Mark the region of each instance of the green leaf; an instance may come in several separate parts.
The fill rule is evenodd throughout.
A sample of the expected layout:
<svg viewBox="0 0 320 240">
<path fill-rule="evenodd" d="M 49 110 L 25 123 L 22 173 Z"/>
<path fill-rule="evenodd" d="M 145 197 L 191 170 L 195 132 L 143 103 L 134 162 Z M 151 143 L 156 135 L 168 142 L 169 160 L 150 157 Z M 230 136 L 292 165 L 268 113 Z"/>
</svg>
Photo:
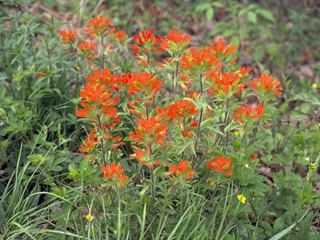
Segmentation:
<svg viewBox="0 0 320 240">
<path fill-rule="evenodd" d="M 253 23 L 256 24 L 257 20 L 257 18 L 256 13 L 249 11 L 247 14 L 248 20 Z"/>
<path fill-rule="evenodd" d="M 208 21 L 212 20 L 212 19 L 214 15 L 214 13 L 213 8 L 208 8 L 206 11 L 207 20 L 210 20 Z"/>
<path fill-rule="evenodd" d="M 264 18 L 267 20 L 272 21 L 270 22 L 275 22 L 275 19 L 271 11 L 269 11 L 264 9 L 260 9 L 256 11 L 259 13 L 257 14 L 259 14 Z"/>
<path fill-rule="evenodd" d="M 196 12 L 203 12 L 207 10 L 209 8 L 211 8 L 211 4 L 209 3 L 204 3 L 197 5 L 195 9 Z"/>
</svg>

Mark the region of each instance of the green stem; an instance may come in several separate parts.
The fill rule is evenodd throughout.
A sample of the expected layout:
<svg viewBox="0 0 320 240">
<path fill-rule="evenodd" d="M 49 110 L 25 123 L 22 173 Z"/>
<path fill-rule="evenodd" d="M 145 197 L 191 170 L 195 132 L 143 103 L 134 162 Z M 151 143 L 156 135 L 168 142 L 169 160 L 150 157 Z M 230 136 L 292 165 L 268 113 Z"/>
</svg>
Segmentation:
<svg viewBox="0 0 320 240">
<path fill-rule="evenodd" d="M 100 114 L 97 114 L 97 118 L 98 122 L 99 133 L 101 136 L 101 147 L 102 159 L 105 165 L 106 164 L 107 164 L 105 152 L 104 141 L 104 137 L 102 133 L 102 125 L 100 117 Z"/>
<path fill-rule="evenodd" d="M 100 44 L 101 42 L 102 51 L 102 55 L 101 62 L 102 60 L 101 65 L 101 67 L 104 68 L 104 64 L 105 58 L 104 52 L 105 50 L 103 42 L 103 35 L 101 35 Z"/>
<path fill-rule="evenodd" d="M 194 163 L 197 156 L 197 152 L 198 144 L 200 138 L 200 134 L 201 126 L 203 115 L 203 107 L 201 106 L 199 117 L 199 121 L 197 129 L 195 145 L 194 147 L 195 153 L 193 160 Z M 201 81 L 203 81 L 202 77 L 203 78 L 202 74 L 200 74 L 200 98 L 202 101 L 203 87 L 203 82 Z"/>
<path fill-rule="evenodd" d="M 121 197 L 119 188 L 117 187 L 118 203 L 118 214 L 117 218 L 118 216 L 117 223 L 117 240 L 120 240 L 121 238 L 121 224 L 122 226 L 121 217 Z"/>
</svg>

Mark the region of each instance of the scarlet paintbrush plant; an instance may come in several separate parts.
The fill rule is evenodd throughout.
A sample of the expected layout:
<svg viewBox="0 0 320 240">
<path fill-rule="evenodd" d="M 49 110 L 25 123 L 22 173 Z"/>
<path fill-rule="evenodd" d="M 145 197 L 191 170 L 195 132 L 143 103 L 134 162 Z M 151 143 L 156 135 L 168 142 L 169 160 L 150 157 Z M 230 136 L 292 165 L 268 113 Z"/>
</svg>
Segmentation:
<svg viewBox="0 0 320 240">
<path fill-rule="evenodd" d="M 257 81 L 251 80 L 250 67 L 237 67 L 236 62 L 236 46 L 228 43 L 222 38 L 217 39 L 207 46 L 200 48 L 194 47 L 187 49 L 191 39 L 189 35 L 171 29 L 164 38 L 156 36 L 154 30 L 145 30 L 133 37 L 132 50 L 139 63 L 128 73 L 120 73 L 112 68 L 104 68 L 100 70 L 94 63 L 92 72 L 88 74 L 86 84 L 80 92 L 82 108 L 77 110 L 77 116 L 88 119 L 92 125 L 93 129 L 81 147 L 80 151 L 89 154 L 94 150 L 101 151 L 102 162 L 109 163 L 119 162 L 119 157 L 126 160 L 137 159 L 141 166 L 147 166 L 153 175 L 156 167 L 160 182 L 163 170 L 169 165 L 169 171 L 166 175 L 186 176 L 187 179 L 192 177 L 197 170 L 207 168 L 215 172 L 221 172 L 225 176 L 230 176 L 241 167 L 240 160 L 223 157 L 216 157 L 215 152 L 230 154 L 238 149 L 226 148 L 233 141 L 228 129 L 234 129 L 238 127 L 240 131 L 248 131 L 247 135 L 242 133 L 242 137 L 249 136 L 252 129 L 242 128 L 241 124 L 250 120 L 259 121 L 268 109 L 261 103 L 266 99 L 260 99 L 260 92 L 279 95 L 281 91 L 280 83 L 273 79 L 271 75 L 261 74 Z M 105 34 L 111 22 L 108 18 L 97 17 L 89 21 L 86 30 L 95 36 Z M 170 57 L 166 60 L 169 65 L 173 63 L 174 68 L 158 67 L 156 62 L 163 50 L 169 51 Z M 96 43 L 84 41 L 77 46 L 82 52 L 92 52 Z M 256 94 L 256 102 L 251 105 L 243 104 L 249 94 Z M 125 35 L 122 31 L 117 40 L 124 41 Z M 107 152 L 119 152 L 110 156 L 106 158 Z M 180 161 L 181 157 L 189 159 L 194 161 Z M 166 98 L 168 88 L 171 98 Z M 116 30 L 112 29 L 109 34 L 113 35 Z M 144 63 L 141 69 L 140 62 Z M 201 176 L 200 171 L 196 176 Z M 188 87 L 184 84 L 188 81 Z"/>
<path fill-rule="evenodd" d="M 175 187 L 182 186 L 183 192 L 189 187 L 205 192 L 208 184 L 219 186 L 230 179 L 238 182 L 241 189 L 243 173 L 249 169 L 253 170 L 257 163 L 256 150 L 252 146 L 261 121 L 267 120 L 273 103 L 272 96 L 280 94 L 282 89 L 279 82 L 270 75 L 263 73 L 255 80 L 250 67 L 236 65 L 236 46 L 219 37 L 209 45 L 199 48 L 195 47 L 189 48 L 191 37 L 187 34 L 171 29 L 165 37 L 158 37 L 153 30 L 145 30 L 135 35 L 131 41 L 132 54 L 125 57 L 134 62 L 129 72 L 123 72 L 119 63 L 110 59 L 122 59 L 117 48 L 126 45 L 130 38 L 110 26 L 111 22 L 108 18 L 96 17 L 87 23 L 86 30 L 94 38 L 78 40 L 79 57 L 83 55 L 87 58 L 89 72 L 86 78 L 86 82 L 80 91 L 80 106 L 76 111 L 77 116 L 87 120 L 90 127 L 88 138 L 84 140 L 79 150 L 82 154 L 87 165 L 91 167 L 101 182 L 101 193 L 109 192 L 110 189 L 116 189 L 120 199 L 120 187 L 124 192 L 126 185 L 130 189 L 137 184 L 142 192 L 148 192 L 155 203 L 168 191 L 174 191 Z M 242 196 L 240 200 L 245 206 L 246 202 Z M 108 56 L 104 51 L 109 44 Z"/>
</svg>

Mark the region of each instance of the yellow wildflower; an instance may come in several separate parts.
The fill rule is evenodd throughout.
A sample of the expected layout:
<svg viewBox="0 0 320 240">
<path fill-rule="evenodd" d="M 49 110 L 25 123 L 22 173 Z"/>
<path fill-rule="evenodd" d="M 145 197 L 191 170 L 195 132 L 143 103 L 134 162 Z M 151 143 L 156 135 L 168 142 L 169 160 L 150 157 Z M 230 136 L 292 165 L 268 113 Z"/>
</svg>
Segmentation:
<svg viewBox="0 0 320 240">
<path fill-rule="evenodd" d="M 242 204 L 245 204 L 246 202 L 246 198 L 243 194 L 239 194 L 238 193 L 237 198 Z"/>
<path fill-rule="evenodd" d="M 92 222 L 94 218 L 91 214 L 87 214 L 89 215 L 85 215 L 87 216 L 85 217 L 88 222 Z"/>
</svg>

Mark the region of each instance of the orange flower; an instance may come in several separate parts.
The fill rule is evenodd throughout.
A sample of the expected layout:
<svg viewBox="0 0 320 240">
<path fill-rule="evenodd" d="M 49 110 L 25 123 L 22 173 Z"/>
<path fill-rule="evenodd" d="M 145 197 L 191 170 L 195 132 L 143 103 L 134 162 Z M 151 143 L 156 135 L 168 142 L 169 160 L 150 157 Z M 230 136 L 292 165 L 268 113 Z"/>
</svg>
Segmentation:
<svg viewBox="0 0 320 240">
<path fill-rule="evenodd" d="M 199 125 L 199 121 L 197 120 L 192 120 L 190 124 L 190 127 L 197 127 Z"/>
<path fill-rule="evenodd" d="M 96 46 L 95 42 L 89 41 L 85 41 L 81 42 L 78 46 L 79 50 L 84 52 L 86 51 L 90 51 L 94 50 Z"/>
<path fill-rule="evenodd" d="M 111 20 L 107 17 L 99 16 L 97 16 L 89 20 L 87 25 L 85 29 L 88 32 L 93 35 L 100 35 L 106 32 L 108 28 L 111 23 Z"/>
<path fill-rule="evenodd" d="M 158 144 L 162 144 L 165 140 L 166 134 L 167 136 L 168 125 L 162 122 L 162 118 L 158 117 L 151 116 L 147 118 L 141 115 L 141 119 L 138 119 L 135 121 L 137 125 L 135 132 L 136 133 L 132 132 L 131 131 L 129 135 L 131 140 L 137 142 L 139 146 L 139 144 L 153 144 L 151 143 Z"/>
<path fill-rule="evenodd" d="M 81 147 L 80 145 L 79 151 L 82 153 L 87 153 L 92 151 L 97 144 L 99 144 L 99 140 L 97 140 L 95 139 L 95 135 L 96 133 L 94 129 L 93 129 L 91 133 L 88 135 L 88 139 L 83 141 Z"/>
<path fill-rule="evenodd" d="M 115 31 L 115 36 L 117 40 L 123 42 L 121 41 L 125 41 L 127 37 L 125 32 L 123 31 L 117 31 L 116 33 Z"/>
<path fill-rule="evenodd" d="M 252 68 L 251 67 L 241 66 L 239 69 L 239 75 L 242 77 L 247 76 L 252 70 Z"/>
<path fill-rule="evenodd" d="M 174 103 L 170 106 L 168 107 L 167 116 L 170 119 L 184 118 L 189 116 L 198 114 L 198 111 L 192 102 L 188 100 L 182 99 Z"/>
<path fill-rule="evenodd" d="M 220 156 L 213 159 L 207 163 L 207 168 L 212 169 L 210 170 L 220 172 L 224 174 L 224 176 L 229 176 L 232 174 L 232 170 L 234 170 L 230 167 L 232 160 L 231 162 L 231 158 Z"/>
<path fill-rule="evenodd" d="M 181 132 L 184 137 L 190 137 L 191 135 L 190 131 L 188 130 L 182 130 Z"/>
<path fill-rule="evenodd" d="M 154 161 L 151 158 L 150 152 L 151 153 L 149 146 L 145 149 L 137 148 L 136 149 L 134 154 L 131 154 L 131 158 L 132 157 L 138 160 L 140 164 L 148 167 L 149 168 L 153 168 Z"/>
<path fill-rule="evenodd" d="M 213 43 L 212 47 L 215 52 L 219 54 L 226 55 L 228 55 L 236 53 L 237 47 L 234 45 L 230 43 L 231 44 L 227 44 L 225 40 L 222 38 L 217 38 Z"/>
<path fill-rule="evenodd" d="M 114 78 L 110 81 L 122 87 L 127 86 L 133 81 L 134 73 L 124 73 L 120 74 L 112 75 L 112 78 Z"/>
<path fill-rule="evenodd" d="M 96 70 L 89 74 L 86 79 L 89 83 L 98 83 L 103 85 L 108 89 L 112 91 L 118 91 L 119 89 L 119 87 L 116 80 L 118 80 L 110 73 L 109 69 L 105 68 L 101 69 L 103 70 Z"/>
<path fill-rule="evenodd" d="M 176 165 L 173 164 L 169 165 L 169 171 L 167 174 L 167 176 L 170 176 L 174 174 L 179 177 L 181 176 L 186 178 L 190 179 L 193 177 L 194 173 L 194 169 L 192 169 L 188 161 L 186 160 L 182 160 L 184 161 L 181 161 Z"/>
<path fill-rule="evenodd" d="M 233 118 L 235 121 L 244 122 L 247 120 L 257 120 L 261 118 L 263 116 L 264 112 L 264 106 L 262 105 L 245 105 L 237 108 L 236 110 Z"/>
<path fill-rule="evenodd" d="M 249 84 L 251 87 L 257 90 L 261 90 L 265 91 L 270 92 L 276 95 L 281 95 L 282 87 L 280 86 L 280 82 L 276 80 L 270 75 L 263 73 L 262 73 L 257 81 L 251 81 Z"/>
<path fill-rule="evenodd" d="M 217 57 L 214 51 L 209 47 L 206 47 L 202 49 L 192 48 L 190 48 L 186 54 L 181 57 L 181 67 L 190 70 L 196 69 L 200 69 L 201 71 L 205 71 L 214 66 L 216 70 L 217 69 L 220 69 L 222 65 L 220 61 Z"/>
<path fill-rule="evenodd" d="M 100 83 L 109 84 L 111 76 L 109 69 L 105 68 L 101 69 L 103 70 L 96 70 L 91 73 L 87 76 L 86 80 L 91 83 Z"/>
<path fill-rule="evenodd" d="M 101 171 L 102 171 L 104 175 L 104 179 L 111 183 L 116 183 L 118 187 L 123 187 L 126 183 L 128 181 L 128 177 L 123 173 L 123 166 L 120 164 L 112 163 L 106 166 L 101 166 Z"/>
<path fill-rule="evenodd" d="M 237 90 L 237 86 L 239 85 L 240 78 L 238 74 L 233 73 L 229 71 L 224 72 L 218 71 L 208 71 L 206 74 L 206 78 L 210 84 L 210 88 L 209 92 L 214 94 L 215 93 L 222 93 L 226 94 L 232 91 Z"/>
<path fill-rule="evenodd" d="M 129 82 L 129 92 L 128 90 L 129 95 L 133 95 L 138 93 L 142 93 L 143 96 L 149 100 L 152 100 L 155 95 L 159 90 L 162 86 L 162 81 L 157 78 L 156 76 L 152 76 L 152 74 L 148 72 L 143 72 L 145 73 L 134 73 L 129 77 L 131 78 Z"/>
<path fill-rule="evenodd" d="M 161 48 L 164 49 L 168 49 L 172 51 L 180 51 L 184 49 L 189 43 L 191 39 L 191 36 L 175 30 L 170 30 L 165 38 L 162 39 L 161 44 Z"/>
<path fill-rule="evenodd" d="M 71 43 L 75 41 L 77 37 L 77 32 L 73 30 L 62 30 L 58 32 L 63 43 Z"/>
<path fill-rule="evenodd" d="M 136 43 L 131 45 L 131 49 L 135 52 L 135 54 L 139 55 L 143 53 L 148 53 L 160 50 L 159 45 L 161 41 L 161 38 L 154 35 L 154 30 L 146 30 L 142 31 L 133 37 L 133 39 L 135 42 Z"/>
<path fill-rule="evenodd" d="M 117 111 L 116 106 L 117 106 L 119 97 L 114 95 L 108 91 L 107 92 L 106 86 L 99 83 L 92 83 L 88 82 L 82 89 L 80 92 L 80 96 L 83 97 L 79 104 L 84 108 L 76 111 L 77 117 L 85 117 L 89 119 L 89 120 L 93 120 L 92 116 L 90 116 L 90 111 L 97 111 L 93 114 L 103 113 L 109 118 L 111 123 L 116 120 Z"/>
</svg>

